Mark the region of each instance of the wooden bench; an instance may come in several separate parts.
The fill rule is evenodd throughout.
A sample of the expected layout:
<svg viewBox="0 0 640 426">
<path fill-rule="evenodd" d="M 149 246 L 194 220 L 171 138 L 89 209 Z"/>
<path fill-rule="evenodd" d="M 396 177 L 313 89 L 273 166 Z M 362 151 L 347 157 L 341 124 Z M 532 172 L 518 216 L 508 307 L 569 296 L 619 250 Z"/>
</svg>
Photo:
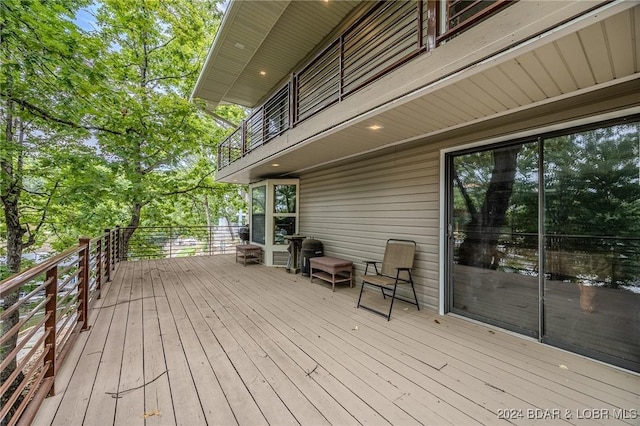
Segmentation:
<svg viewBox="0 0 640 426">
<path fill-rule="evenodd" d="M 262 262 L 262 251 L 261 247 L 256 245 L 247 244 L 245 245 L 236 245 L 236 261 L 237 263 L 239 258 L 242 259 L 243 265 L 246 266 L 247 262 L 252 263 L 250 262 L 258 263 L 258 264 Z"/>
<path fill-rule="evenodd" d="M 314 257 L 309 259 L 310 265 L 310 282 L 313 282 L 314 277 L 328 282 L 332 284 L 332 289 L 335 293 L 335 283 L 349 282 L 350 287 L 353 287 L 353 262 L 348 260 L 326 256 L 322 257 Z"/>
</svg>

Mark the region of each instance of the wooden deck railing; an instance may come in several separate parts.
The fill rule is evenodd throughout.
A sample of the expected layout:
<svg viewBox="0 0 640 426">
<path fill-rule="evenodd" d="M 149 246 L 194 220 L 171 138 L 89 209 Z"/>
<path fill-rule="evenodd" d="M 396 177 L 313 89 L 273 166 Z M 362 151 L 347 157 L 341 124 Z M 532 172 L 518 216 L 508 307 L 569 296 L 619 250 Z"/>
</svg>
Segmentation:
<svg viewBox="0 0 640 426">
<path fill-rule="evenodd" d="M 361 89 L 415 57 L 458 35 L 516 0 L 482 0 L 472 1 L 450 0 L 423 0 L 410 2 L 378 2 L 302 67 L 294 72 L 288 82 L 277 90 L 260 106 L 254 109 L 250 116 L 218 146 L 218 169 L 224 168 L 293 127 Z"/>
<path fill-rule="evenodd" d="M 18 422 L 28 425 L 45 397 L 55 394 L 54 383 L 56 373 L 79 332 L 88 329 L 89 310 L 93 302 L 99 298 L 102 285 L 109 280 L 119 258 L 119 237 L 117 229 L 107 230 L 97 238 L 81 238 L 78 245 L 52 257 L 22 272 L 0 282 L 0 298 L 2 302 L 0 344 L 0 370 L 4 379 L 0 385 L 0 394 L 3 403 L 0 409 L 0 424 L 12 425 Z"/>
<path fill-rule="evenodd" d="M 228 253 L 240 241 L 239 226 L 167 226 L 106 229 L 103 234 L 95 238 L 81 238 L 78 245 L 52 257 L 22 272 L 0 282 L 0 370 L 3 380 L 0 386 L 0 425 L 29 424 L 45 398 L 54 394 L 55 375 L 79 332 L 89 328 L 89 312 L 94 301 L 100 298 L 102 285 L 110 280 L 119 261 Z"/>
</svg>

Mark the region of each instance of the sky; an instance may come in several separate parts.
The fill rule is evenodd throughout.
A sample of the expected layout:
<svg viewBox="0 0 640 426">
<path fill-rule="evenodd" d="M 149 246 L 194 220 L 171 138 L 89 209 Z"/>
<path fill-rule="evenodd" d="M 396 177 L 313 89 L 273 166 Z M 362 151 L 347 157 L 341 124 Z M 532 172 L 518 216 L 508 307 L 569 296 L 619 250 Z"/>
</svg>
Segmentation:
<svg viewBox="0 0 640 426">
<path fill-rule="evenodd" d="M 99 2 L 95 2 L 98 4 L 94 4 L 88 7 L 80 9 L 76 15 L 74 22 L 81 28 L 86 31 L 92 31 L 96 30 L 95 25 L 95 20 L 94 15 L 97 10 L 98 6 Z M 225 0 L 217 6 L 225 13 L 231 0 Z"/>
<path fill-rule="evenodd" d="M 94 4 L 86 8 L 80 9 L 76 15 L 74 22 L 81 28 L 86 31 L 92 31 L 96 30 L 95 25 L 95 20 L 94 15 L 98 7 L 98 6 Z"/>
</svg>

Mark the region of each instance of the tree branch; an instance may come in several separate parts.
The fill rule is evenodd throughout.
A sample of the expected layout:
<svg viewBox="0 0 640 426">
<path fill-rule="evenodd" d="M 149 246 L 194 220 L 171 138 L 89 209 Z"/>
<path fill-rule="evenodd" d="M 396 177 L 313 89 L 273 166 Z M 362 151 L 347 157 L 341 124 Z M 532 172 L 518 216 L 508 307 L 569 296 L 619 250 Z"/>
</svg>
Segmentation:
<svg viewBox="0 0 640 426">
<path fill-rule="evenodd" d="M 467 207 L 468 211 L 473 218 L 477 215 L 477 210 L 474 204 L 461 181 L 456 171 L 453 170 L 454 179 L 459 189 Z"/>
<path fill-rule="evenodd" d="M 197 189 L 205 188 L 209 188 L 211 187 L 201 185 L 204 180 L 215 172 L 215 170 L 212 170 L 212 171 L 208 173 L 201 177 L 201 179 L 194 185 L 193 186 L 186 189 L 178 190 L 166 193 L 160 194 L 162 196 L 169 196 L 173 195 L 186 194 Z"/>
<path fill-rule="evenodd" d="M 174 36 L 172 37 L 164 43 L 160 45 L 154 47 L 148 48 L 150 49 L 146 52 L 149 54 L 155 51 L 163 48 L 170 44 L 170 43 L 176 39 L 176 37 Z"/>
<path fill-rule="evenodd" d="M 42 213 L 40 220 L 36 227 L 32 233 L 28 225 L 27 226 L 27 231 L 29 236 L 26 242 L 24 243 L 23 248 L 26 248 L 34 244 L 36 239 L 36 236 L 44 224 L 46 220 L 48 209 L 51 203 L 53 197 L 60 183 L 61 182 L 57 181 L 54 186 L 44 207 Z"/>
<path fill-rule="evenodd" d="M 148 78 L 147 83 L 151 83 L 158 82 L 163 80 L 176 79 L 181 79 L 181 80 L 185 78 L 195 74 L 194 70 L 181 75 L 171 76 L 165 76 L 154 78 L 149 79 Z"/>
<path fill-rule="evenodd" d="M 9 96 L 5 92 L 0 92 L 0 96 L 4 97 L 9 100 L 21 106 L 33 114 L 43 119 L 78 129 L 93 131 L 99 131 L 119 136 L 122 136 L 127 133 L 134 131 L 133 129 L 127 129 L 125 133 L 99 126 L 84 125 L 54 116 L 43 109 L 24 100 Z"/>
</svg>

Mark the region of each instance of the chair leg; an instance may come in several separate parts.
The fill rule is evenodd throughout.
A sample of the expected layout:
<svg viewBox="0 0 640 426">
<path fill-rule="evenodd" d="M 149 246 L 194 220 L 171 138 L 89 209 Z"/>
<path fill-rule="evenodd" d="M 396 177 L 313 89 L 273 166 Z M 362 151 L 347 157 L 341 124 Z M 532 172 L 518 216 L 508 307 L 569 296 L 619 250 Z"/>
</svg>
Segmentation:
<svg viewBox="0 0 640 426">
<path fill-rule="evenodd" d="M 382 294 L 384 299 L 386 300 L 386 295 L 384 291 L 384 288 L 382 287 L 380 287 L 381 291 Z"/>
<path fill-rule="evenodd" d="M 389 312 L 387 316 L 387 320 L 390 321 L 391 313 L 393 306 L 394 303 L 397 286 L 397 282 L 396 284 L 395 282 L 393 292 L 390 305 Z"/>
<path fill-rule="evenodd" d="M 357 305 L 357 308 L 361 307 L 360 306 L 361 299 L 365 283 L 363 280 L 362 284 L 359 297 Z"/>
<path fill-rule="evenodd" d="M 413 281 L 411 281 L 411 284 L 414 296 L 415 303 L 418 311 L 420 310 L 414 285 Z"/>
</svg>

